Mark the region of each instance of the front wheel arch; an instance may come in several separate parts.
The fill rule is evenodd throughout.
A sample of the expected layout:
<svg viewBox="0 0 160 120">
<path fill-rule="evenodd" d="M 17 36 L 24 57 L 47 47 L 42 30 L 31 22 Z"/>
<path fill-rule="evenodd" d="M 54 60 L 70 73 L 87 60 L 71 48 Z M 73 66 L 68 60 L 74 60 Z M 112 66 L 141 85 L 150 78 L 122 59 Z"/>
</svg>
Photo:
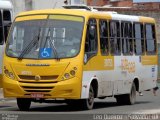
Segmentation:
<svg viewBox="0 0 160 120">
<path fill-rule="evenodd" d="M 91 86 L 92 86 L 95 94 L 94 95 L 95 99 L 98 95 L 98 83 L 97 79 L 93 79 L 90 85 Z"/>
<path fill-rule="evenodd" d="M 135 78 L 133 82 L 135 84 L 136 90 L 137 91 L 139 91 L 139 79 L 137 78 Z"/>
</svg>

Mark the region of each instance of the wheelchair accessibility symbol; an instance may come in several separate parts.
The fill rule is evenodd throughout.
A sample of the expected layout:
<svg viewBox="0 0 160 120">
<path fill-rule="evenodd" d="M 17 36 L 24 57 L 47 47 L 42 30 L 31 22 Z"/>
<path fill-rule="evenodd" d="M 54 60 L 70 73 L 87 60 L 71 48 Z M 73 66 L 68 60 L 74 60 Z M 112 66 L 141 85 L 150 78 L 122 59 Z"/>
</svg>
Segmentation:
<svg viewBox="0 0 160 120">
<path fill-rule="evenodd" d="M 51 48 L 40 48 L 40 58 L 50 58 L 51 56 Z"/>
</svg>

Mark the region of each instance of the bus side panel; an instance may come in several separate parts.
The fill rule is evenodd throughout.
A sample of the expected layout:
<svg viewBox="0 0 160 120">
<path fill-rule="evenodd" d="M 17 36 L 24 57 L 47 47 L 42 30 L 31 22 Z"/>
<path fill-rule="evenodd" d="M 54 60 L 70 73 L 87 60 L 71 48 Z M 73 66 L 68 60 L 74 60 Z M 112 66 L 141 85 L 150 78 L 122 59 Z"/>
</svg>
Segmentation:
<svg viewBox="0 0 160 120">
<path fill-rule="evenodd" d="M 157 77 L 157 67 L 156 62 L 154 62 L 152 57 L 142 58 L 144 57 L 138 56 L 132 55 L 134 56 L 116 56 L 115 59 L 115 75 L 113 79 L 115 80 L 114 89 L 114 94 L 123 94 L 130 93 L 130 90 L 133 82 L 136 78 L 138 81 L 139 91 L 141 91 L 153 88 L 155 85 Z M 147 63 L 143 61 L 145 58 L 145 61 L 151 61 Z"/>
<path fill-rule="evenodd" d="M 113 95 L 113 91 L 114 81 L 113 77 L 114 63 L 114 57 L 112 56 L 102 56 L 104 57 L 98 56 L 94 56 L 96 57 L 91 58 L 83 68 L 82 86 L 82 93 L 81 97 L 83 98 L 87 98 L 88 96 L 89 87 L 93 79 L 96 79 L 98 83 L 98 92 L 97 97 L 108 96 L 109 96 Z M 83 87 L 86 86 L 87 86 L 87 88 Z"/>
</svg>

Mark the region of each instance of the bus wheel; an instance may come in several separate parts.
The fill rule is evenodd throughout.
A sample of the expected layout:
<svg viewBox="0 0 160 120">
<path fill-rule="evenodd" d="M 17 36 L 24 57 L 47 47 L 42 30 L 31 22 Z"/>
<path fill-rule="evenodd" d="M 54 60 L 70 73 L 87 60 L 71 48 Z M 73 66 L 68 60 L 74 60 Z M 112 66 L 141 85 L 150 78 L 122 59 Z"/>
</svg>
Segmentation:
<svg viewBox="0 0 160 120">
<path fill-rule="evenodd" d="M 93 108 L 94 102 L 94 97 L 95 93 L 91 84 L 89 91 L 89 98 L 87 99 L 82 100 L 82 104 L 83 108 L 89 110 Z"/>
<path fill-rule="evenodd" d="M 135 104 L 136 98 L 136 87 L 134 82 L 133 82 L 130 94 L 125 95 L 125 99 L 124 97 L 126 104 L 131 105 Z"/>
<path fill-rule="evenodd" d="M 30 107 L 31 103 L 31 99 L 25 98 L 17 98 L 17 102 L 18 108 L 22 111 L 28 111 Z"/>
</svg>

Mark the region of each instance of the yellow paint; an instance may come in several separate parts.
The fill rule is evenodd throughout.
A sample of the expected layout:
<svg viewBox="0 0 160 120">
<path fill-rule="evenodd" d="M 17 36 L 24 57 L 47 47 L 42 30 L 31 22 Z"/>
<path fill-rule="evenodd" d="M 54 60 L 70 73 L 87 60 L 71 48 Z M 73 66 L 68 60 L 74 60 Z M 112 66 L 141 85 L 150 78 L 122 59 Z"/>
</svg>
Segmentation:
<svg viewBox="0 0 160 120">
<path fill-rule="evenodd" d="M 80 99 L 81 91 L 81 86 L 82 62 L 80 62 L 80 58 L 81 56 L 80 55 L 76 57 L 69 59 L 61 59 L 60 61 L 54 60 L 56 59 L 50 60 L 31 60 L 23 59 L 22 61 L 18 61 L 16 58 L 12 58 L 5 56 L 4 57 L 4 63 L 3 63 L 6 68 L 7 69 L 14 74 L 15 78 L 14 80 L 10 79 L 9 77 L 3 76 L 4 78 L 3 82 L 4 94 L 5 97 L 27 97 L 29 98 L 32 97 L 23 95 L 31 92 L 26 92 L 24 88 L 22 86 L 36 87 L 39 86 L 43 87 L 47 87 L 49 86 L 54 88 L 49 92 L 43 92 L 41 93 L 46 94 L 50 95 L 43 98 L 57 98 L 76 99 Z M 26 80 L 20 79 L 19 75 L 28 76 L 37 76 L 35 75 L 44 76 L 49 76 L 54 75 L 52 76 L 57 76 L 56 79 L 48 80 L 43 80 L 43 82 L 49 81 L 50 82 L 56 81 L 56 83 L 39 83 L 42 81 L 36 81 L 34 78 L 30 80 L 24 79 Z M 62 77 L 64 77 L 65 72 L 70 74 L 71 69 L 72 71 L 76 67 L 76 75 L 68 79 L 63 80 Z M 26 64 L 48 64 L 51 66 L 30 66 L 26 66 Z M 31 82 L 39 82 L 38 84 L 33 83 Z M 34 90 L 37 88 L 33 88 L 29 90 Z M 23 83 L 22 83 L 18 81 L 23 81 Z M 30 82 L 32 83 L 25 83 L 26 82 Z"/>
<path fill-rule="evenodd" d="M 114 68 L 114 57 L 112 56 L 96 56 L 92 58 L 88 61 L 86 65 L 84 65 L 84 71 L 90 71 L 105 70 L 113 70 Z"/>
<path fill-rule="evenodd" d="M 74 79 L 67 80 L 57 83 L 53 84 L 49 83 L 47 84 L 43 84 L 43 87 L 54 86 L 54 88 L 49 92 L 42 92 L 40 93 L 46 95 L 42 98 L 58 98 L 75 99 L 80 99 L 80 86 L 79 82 L 76 82 L 80 80 L 78 78 L 74 78 Z M 4 97 L 14 97 L 27 98 L 31 98 L 31 95 L 23 95 L 28 93 L 30 92 L 25 92 L 24 89 L 21 88 L 22 84 L 18 83 L 15 79 L 14 81 L 9 79 L 5 77 L 4 88 Z M 23 86 L 30 86 L 34 87 L 35 84 L 29 84 L 25 83 L 24 85 L 23 83 Z M 36 88 L 38 86 L 42 86 L 40 84 L 36 84 Z M 33 88 L 32 90 L 34 90 Z"/>
<path fill-rule="evenodd" d="M 104 19 L 111 19 L 111 15 L 106 13 L 104 15 L 102 11 L 102 14 L 101 12 L 99 13 L 87 11 L 78 10 L 68 9 L 47 9 L 45 10 L 38 10 L 23 12 L 18 15 L 19 16 L 30 15 L 43 14 L 41 15 L 47 14 L 51 14 L 49 15 L 53 14 L 55 15 L 56 13 L 56 15 L 60 14 L 67 15 L 79 16 L 88 17 L 94 17 Z"/>
<path fill-rule="evenodd" d="M 158 58 L 155 54 L 155 56 L 142 56 L 141 59 L 142 65 L 158 65 Z"/>
<path fill-rule="evenodd" d="M 73 16 L 65 15 L 51 15 L 50 14 L 49 19 L 62 20 L 75 21 L 79 22 L 83 22 L 84 21 L 82 17 Z"/>
<path fill-rule="evenodd" d="M 2 88 L 2 74 L 0 74 L 0 88 Z"/>
<path fill-rule="evenodd" d="M 29 16 L 17 17 L 15 21 L 17 22 L 20 21 L 33 20 L 43 19 L 47 19 L 47 15 L 31 15 Z"/>
<path fill-rule="evenodd" d="M 146 23 L 155 23 L 155 20 L 153 18 L 147 17 L 139 17 L 139 22 Z"/>
</svg>

